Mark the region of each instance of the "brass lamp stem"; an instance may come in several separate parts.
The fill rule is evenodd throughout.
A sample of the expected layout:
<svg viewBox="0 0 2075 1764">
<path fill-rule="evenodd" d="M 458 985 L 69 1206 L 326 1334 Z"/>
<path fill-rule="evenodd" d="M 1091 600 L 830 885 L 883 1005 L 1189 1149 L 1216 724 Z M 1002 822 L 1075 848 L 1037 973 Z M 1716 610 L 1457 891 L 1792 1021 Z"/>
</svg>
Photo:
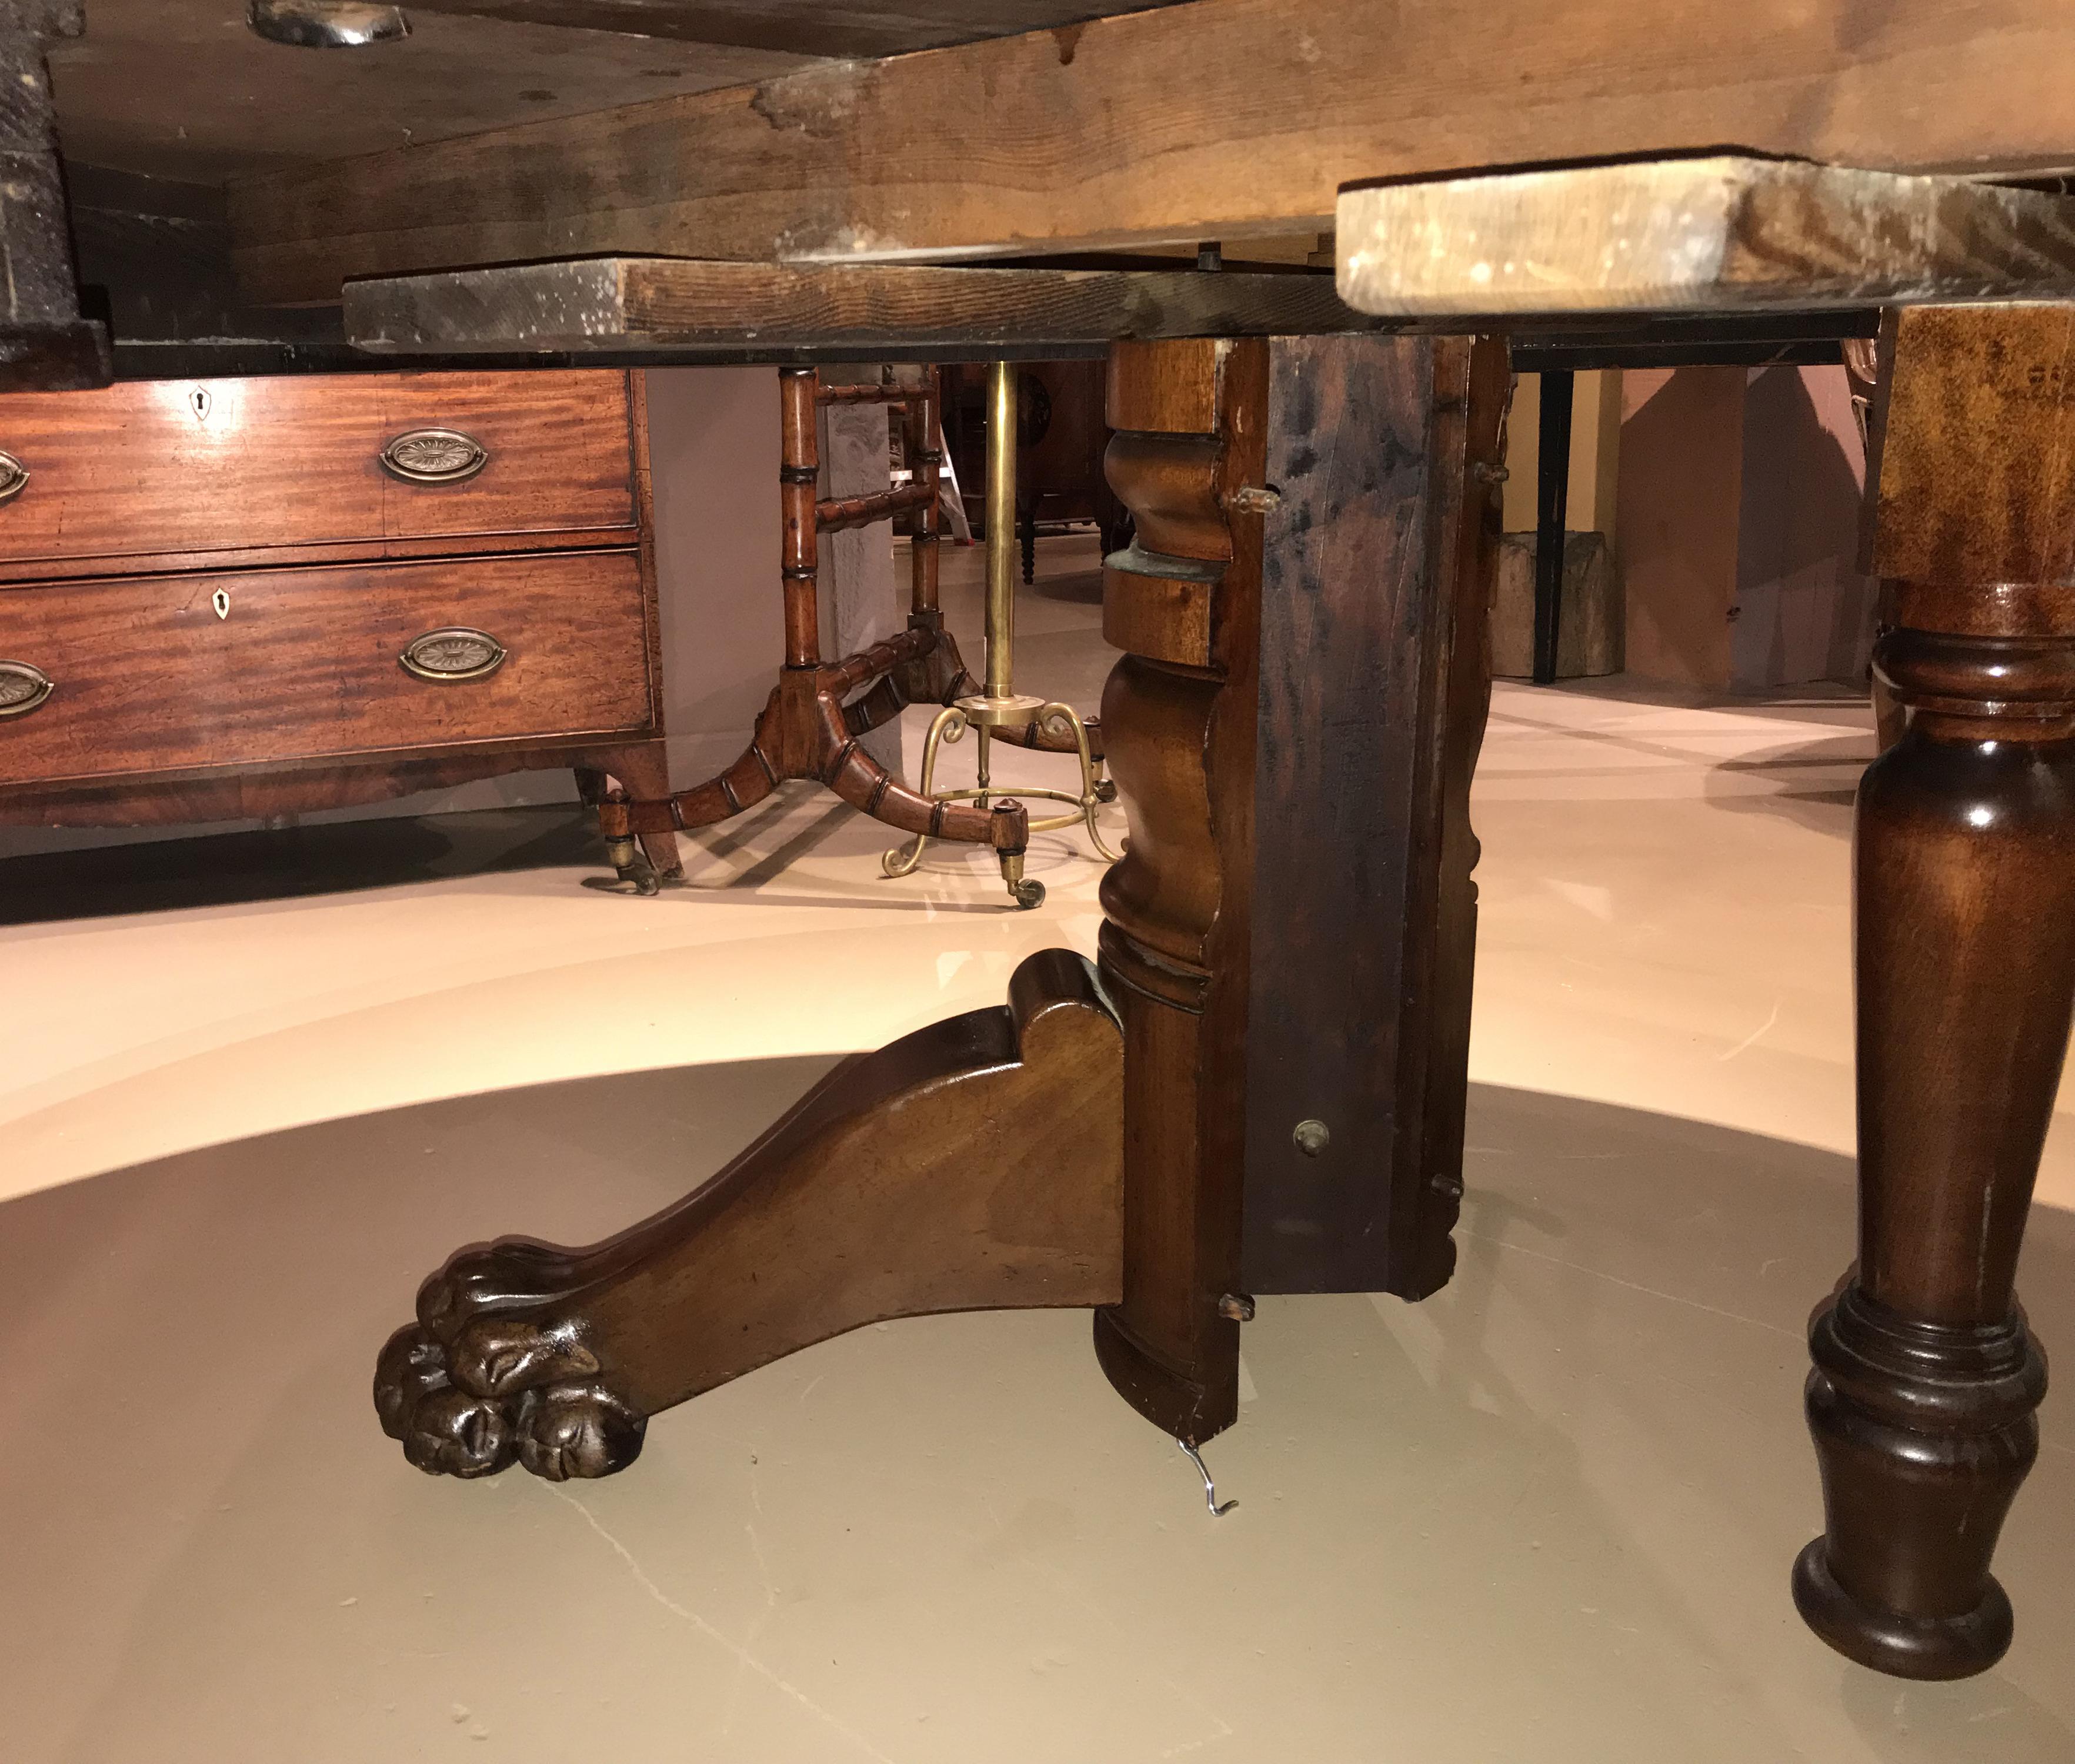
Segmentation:
<svg viewBox="0 0 2075 1764">
<path fill-rule="evenodd" d="M 996 361 L 989 369 L 989 441 L 986 509 L 987 532 L 986 694 L 989 698 L 1004 698 L 1012 695 L 1016 533 L 1016 487 L 1017 455 L 1017 411 L 1016 371 L 1010 362 Z"/>
</svg>

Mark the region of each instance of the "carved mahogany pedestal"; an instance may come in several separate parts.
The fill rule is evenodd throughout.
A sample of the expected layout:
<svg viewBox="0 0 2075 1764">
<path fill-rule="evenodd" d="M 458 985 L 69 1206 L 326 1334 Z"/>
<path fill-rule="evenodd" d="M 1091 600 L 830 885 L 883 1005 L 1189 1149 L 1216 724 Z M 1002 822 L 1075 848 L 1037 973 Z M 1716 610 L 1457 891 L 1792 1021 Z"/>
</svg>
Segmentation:
<svg viewBox="0 0 2075 1764">
<path fill-rule="evenodd" d="M 516 1462 L 549 1480 L 607 1475 L 633 1460 L 650 1415 L 800 1348 L 876 1320 L 973 1308 L 1085 1306 L 1114 1301 L 1120 1290 L 1121 1050 L 1117 1022 L 1086 960 L 1050 950 L 1029 958 L 1011 979 L 1009 1004 L 938 1023 L 840 1066 L 734 1162 L 669 1209 L 601 1244 L 574 1251 L 516 1237 L 459 1252 L 420 1290 L 416 1323 L 396 1332 L 380 1356 L 374 1393 L 383 1427 L 421 1469 L 468 1477 L 491 1474 Z"/>
<path fill-rule="evenodd" d="M 1106 570 L 1105 634 L 1124 653 L 1104 694 L 1110 751 L 1130 818 L 1129 852 L 1104 880 L 1100 974 L 1077 954 L 1044 951 L 1017 971 L 1009 1005 L 940 1024 L 842 1067 L 764 1139 L 673 1208 L 607 1244 L 575 1251 L 516 1239 L 462 1252 L 421 1289 L 417 1317 L 382 1353 L 375 1397 L 384 1427 L 425 1470 L 478 1476 L 517 1462 L 548 1477 L 608 1474 L 633 1458 L 650 1415 L 786 1353 L 868 1322 L 918 1312 L 1032 1305 L 1092 1307 L 1100 1364 L 1138 1411 L 1183 1442 L 1206 1440 L 1234 1419 L 1245 1290 L 1430 1292 L 1448 1277 L 1460 1176 L 1475 902 L 1466 797 L 1487 694 L 1484 640 L 1506 369 L 1503 348 L 1467 339 L 1348 336 L 1124 345 L 1110 362 L 1111 482 L 1137 517 L 1138 542 Z M 813 723 L 835 744 L 842 713 L 818 669 L 799 666 L 780 685 L 797 700 L 771 725 Z"/>
<path fill-rule="evenodd" d="M 1828 1529 L 1796 1562 L 1792 1585 L 1802 1614 L 1826 1641 L 1861 1663 L 1901 1676 L 1949 1679 L 1986 1670 L 2010 1646 L 2012 1608 L 1989 1567 L 2003 1520 L 2035 1457 L 2047 1367 L 2012 1292 L 2015 1264 L 2075 1003 L 2075 306 L 1906 308 L 1885 333 L 1886 416 L 1875 437 L 1879 507 L 1874 564 L 1893 582 L 1898 623 L 1878 641 L 1875 670 L 1909 717 L 1905 731 L 1866 771 L 1858 795 L 1854 856 L 1861 1217 L 1858 1262 L 1812 1322 L 1807 1406 L 1823 1475 Z"/>
</svg>

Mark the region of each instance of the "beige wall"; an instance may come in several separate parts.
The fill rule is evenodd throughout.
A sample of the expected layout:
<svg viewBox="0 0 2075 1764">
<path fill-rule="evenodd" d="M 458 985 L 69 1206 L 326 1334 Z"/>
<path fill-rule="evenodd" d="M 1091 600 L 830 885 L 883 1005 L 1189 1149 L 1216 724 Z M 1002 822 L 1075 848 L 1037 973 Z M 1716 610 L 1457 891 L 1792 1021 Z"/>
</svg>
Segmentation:
<svg viewBox="0 0 2075 1764">
<path fill-rule="evenodd" d="M 1613 541 L 1617 518 L 1617 479 L 1621 420 L 1620 371 L 1580 372 L 1574 376 L 1572 454 L 1567 495 L 1567 531 L 1603 532 Z M 1537 526 L 1540 375 L 1518 375 L 1509 422 L 1506 462 L 1509 475 L 1503 491 L 1503 522 L 1507 532 L 1532 532 Z"/>
<path fill-rule="evenodd" d="M 776 369 L 766 367 L 652 369 L 648 374 L 651 460 L 665 696 L 665 721 L 673 784 L 682 789 L 710 776 L 740 756 L 785 652 L 779 571 L 779 411 Z"/>
<path fill-rule="evenodd" d="M 1708 689 L 1725 689 L 1731 681 L 1731 611 L 1736 602 L 1743 458 L 1745 369 L 1738 366 L 1626 371 L 1623 375 L 1617 493 L 1622 513 L 1616 551 L 1626 606 L 1626 667 L 1632 675 Z"/>
</svg>

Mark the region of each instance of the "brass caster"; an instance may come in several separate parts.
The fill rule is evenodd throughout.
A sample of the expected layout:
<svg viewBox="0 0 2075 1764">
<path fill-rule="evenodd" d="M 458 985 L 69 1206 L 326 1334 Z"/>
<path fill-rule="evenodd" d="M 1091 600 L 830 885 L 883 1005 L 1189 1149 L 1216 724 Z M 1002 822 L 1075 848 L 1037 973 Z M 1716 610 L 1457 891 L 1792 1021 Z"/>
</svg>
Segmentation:
<svg viewBox="0 0 2075 1764">
<path fill-rule="evenodd" d="M 614 864 L 617 876 L 612 882 L 599 878 L 586 878 L 585 884 L 603 891 L 651 896 L 659 894 L 663 880 L 634 840 L 617 839 L 606 841 L 607 859 Z M 673 872 L 671 880 L 681 877 L 681 870 Z"/>
<path fill-rule="evenodd" d="M 1035 879 L 1026 879 L 1011 884 L 1010 891 L 1017 909 L 1020 910 L 1030 910 L 1042 905 L 1046 896 L 1046 888 L 1042 882 Z"/>
<path fill-rule="evenodd" d="M 1096 782 L 1094 788 L 1095 800 L 1099 803 L 1107 805 L 1116 802 L 1119 793 L 1114 781 L 1105 778 Z"/>
</svg>

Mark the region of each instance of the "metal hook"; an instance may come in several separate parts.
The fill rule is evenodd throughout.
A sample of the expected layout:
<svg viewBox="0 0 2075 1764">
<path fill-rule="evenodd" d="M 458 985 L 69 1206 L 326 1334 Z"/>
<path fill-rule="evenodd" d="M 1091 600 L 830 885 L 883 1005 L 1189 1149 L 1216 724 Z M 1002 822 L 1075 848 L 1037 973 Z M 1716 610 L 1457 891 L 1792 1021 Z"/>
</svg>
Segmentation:
<svg viewBox="0 0 2075 1764">
<path fill-rule="evenodd" d="M 1178 1440 L 1178 1443 L 1193 1464 L 1203 1480 L 1207 1505 L 1212 1518 L 1221 1518 L 1235 1509 L 1238 1504 L 1236 1498 L 1228 1500 L 1221 1505 L 1217 1501 L 1214 1481 L 1196 1447 L 1185 1440 Z"/>
</svg>

